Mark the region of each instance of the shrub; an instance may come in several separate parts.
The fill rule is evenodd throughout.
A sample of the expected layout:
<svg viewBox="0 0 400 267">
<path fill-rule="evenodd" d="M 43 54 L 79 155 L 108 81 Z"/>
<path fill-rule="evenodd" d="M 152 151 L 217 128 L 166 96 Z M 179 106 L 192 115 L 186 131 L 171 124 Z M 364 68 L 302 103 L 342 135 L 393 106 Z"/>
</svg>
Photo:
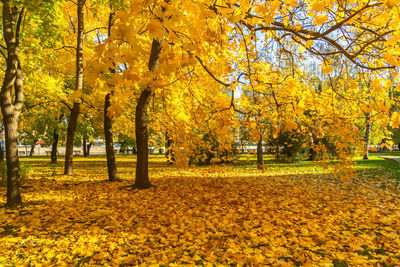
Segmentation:
<svg viewBox="0 0 400 267">
<path fill-rule="evenodd" d="M 276 157 L 277 161 L 287 163 L 295 162 L 304 160 L 308 158 L 309 146 L 307 143 L 307 136 L 298 133 L 285 131 L 279 133 L 275 139 L 272 135 L 268 136 L 268 144 L 274 146 L 275 148 Z M 304 146 L 305 143 L 308 146 Z"/>
<path fill-rule="evenodd" d="M 232 157 L 237 154 L 237 143 L 233 142 L 231 144 L 230 150 L 225 149 L 221 149 L 220 144 L 217 139 L 213 136 L 209 134 L 205 134 L 202 139 L 203 143 L 203 146 L 199 145 L 197 146 L 189 160 L 189 164 L 196 164 L 201 165 L 206 164 L 210 164 L 214 162 L 228 162 L 232 161 Z"/>
</svg>

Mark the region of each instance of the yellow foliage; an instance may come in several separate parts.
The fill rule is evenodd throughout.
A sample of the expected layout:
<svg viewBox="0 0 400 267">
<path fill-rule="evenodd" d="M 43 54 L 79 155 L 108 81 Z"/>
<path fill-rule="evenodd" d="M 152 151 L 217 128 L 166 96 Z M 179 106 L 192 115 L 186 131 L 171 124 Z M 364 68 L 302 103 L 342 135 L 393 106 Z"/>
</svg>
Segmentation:
<svg viewBox="0 0 400 267">
<path fill-rule="evenodd" d="M 335 68 L 331 65 L 326 65 L 328 66 L 323 66 L 322 68 L 322 72 L 323 74 L 327 74 L 331 73 L 334 69 Z"/>
<path fill-rule="evenodd" d="M 286 121 L 285 128 L 286 126 L 286 130 L 291 131 L 297 129 L 298 126 L 297 123 L 291 120 L 287 120 L 289 121 Z"/>
<path fill-rule="evenodd" d="M 325 14 L 317 16 L 316 16 L 314 20 L 315 24 L 320 25 L 324 23 L 328 20 L 328 16 Z"/>
</svg>

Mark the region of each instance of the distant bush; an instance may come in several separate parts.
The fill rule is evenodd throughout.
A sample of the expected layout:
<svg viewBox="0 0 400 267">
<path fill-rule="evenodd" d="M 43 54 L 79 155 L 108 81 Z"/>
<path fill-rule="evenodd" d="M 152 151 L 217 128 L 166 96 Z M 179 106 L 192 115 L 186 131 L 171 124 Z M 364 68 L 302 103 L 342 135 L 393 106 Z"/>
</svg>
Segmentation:
<svg viewBox="0 0 400 267">
<path fill-rule="evenodd" d="M 20 161 L 20 183 L 31 176 L 33 171 L 29 164 L 21 163 Z M 7 182 L 7 168 L 6 161 L 1 161 L 0 164 L 0 186 L 6 186 Z"/>
<path fill-rule="evenodd" d="M 234 155 L 238 154 L 238 150 L 237 148 L 238 144 L 233 141 L 231 145 L 230 150 L 225 149 L 221 149 L 220 144 L 217 139 L 209 134 L 205 134 L 202 139 L 205 145 L 203 146 L 199 146 L 193 151 L 193 155 L 189 159 L 189 164 L 206 165 L 210 164 L 214 162 L 231 162 Z"/>
<path fill-rule="evenodd" d="M 279 133 L 275 139 L 272 135 L 268 136 L 268 143 L 271 147 L 275 147 L 276 158 L 279 162 L 288 163 L 305 160 L 310 156 L 308 155 L 309 149 L 309 145 L 307 142 L 309 138 L 305 135 L 303 135 L 293 132 L 284 131 Z"/>
</svg>

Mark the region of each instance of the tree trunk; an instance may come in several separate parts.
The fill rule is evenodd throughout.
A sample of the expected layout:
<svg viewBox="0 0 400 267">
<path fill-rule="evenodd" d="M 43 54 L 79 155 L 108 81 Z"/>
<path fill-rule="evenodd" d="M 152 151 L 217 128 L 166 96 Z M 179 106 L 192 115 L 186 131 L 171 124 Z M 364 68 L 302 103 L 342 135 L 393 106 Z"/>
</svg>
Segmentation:
<svg viewBox="0 0 400 267">
<path fill-rule="evenodd" d="M 77 119 L 79 115 L 80 105 L 79 103 L 75 102 L 71 111 L 70 117 L 68 122 L 67 137 L 66 147 L 65 158 L 64 174 L 69 175 L 71 175 L 73 171 L 73 155 L 74 137 L 77 123 Z"/>
<path fill-rule="evenodd" d="M 82 90 L 83 86 L 83 46 L 84 24 L 84 16 L 83 11 L 85 0 L 78 0 L 77 14 L 78 20 L 78 28 L 76 52 L 76 73 L 75 90 Z M 73 152 L 74 138 L 78 116 L 80 111 L 80 103 L 74 102 L 70 117 L 68 123 L 67 137 L 65 159 L 65 163 L 64 174 L 70 175 L 73 171 Z"/>
<path fill-rule="evenodd" d="M 363 158 L 364 160 L 368 160 L 369 158 L 368 151 L 369 145 L 370 133 L 371 129 L 371 125 L 369 120 L 370 118 L 370 114 L 367 114 L 366 119 L 366 130 L 364 139 L 365 143 L 365 149 Z"/>
<path fill-rule="evenodd" d="M 316 152 L 314 148 L 313 149 L 312 144 L 309 149 L 309 156 L 308 160 L 310 161 L 314 161 L 316 158 Z"/>
<path fill-rule="evenodd" d="M 111 106 L 110 101 L 110 94 L 107 94 L 105 98 L 104 111 L 104 127 L 105 139 L 106 153 L 108 172 L 109 181 L 114 181 L 118 179 L 117 169 L 116 164 L 114 150 L 113 141 L 112 124 L 112 120 L 108 115 L 108 108 Z"/>
<path fill-rule="evenodd" d="M 87 143 L 85 138 L 83 138 L 83 145 L 82 143 L 83 149 L 83 156 L 86 157 L 87 157 L 87 144 L 85 143 Z"/>
<path fill-rule="evenodd" d="M 125 153 L 125 141 L 121 142 L 120 143 L 120 153 L 123 154 Z"/>
<path fill-rule="evenodd" d="M 32 157 L 34 152 L 35 146 L 36 141 L 34 141 L 31 145 L 29 155 L 29 157 Z"/>
<path fill-rule="evenodd" d="M 169 140 L 169 136 L 167 131 L 165 134 L 165 156 L 167 160 L 168 163 L 169 161 L 169 146 L 170 148 Z"/>
<path fill-rule="evenodd" d="M 136 114 L 135 118 L 136 126 L 136 133 L 137 153 L 136 176 L 134 187 L 139 188 L 147 188 L 151 187 L 148 174 L 148 143 L 147 120 L 147 108 L 152 95 L 153 94 L 150 88 L 146 88 L 148 89 L 143 90 L 139 99 L 136 109 Z"/>
<path fill-rule="evenodd" d="M 90 151 L 91 147 L 93 144 L 92 142 L 88 142 L 90 143 L 88 144 L 87 145 L 86 152 L 88 157 L 90 155 Z"/>
<path fill-rule="evenodd" d="M 257 166 L 259 169 L 263 168 L 264 163 L 263 158 L 263 147 L 262 140 L 263 142 L 262 134 L 262 130 L 260 130 L 260 135 L 259 140 L 257 144 Z"/>
<path fill-rule="evenodd" d="M 18 135 L 18 119 L 23 107 L 23 80 L 21 67 L 18 55 L 18 51 L 21 23 L 24 16 L 24 7 L 19 11 L 16 6 L 11 8 L 8 1 L 2 1 L 3 7 L 2 11 L 3 35 L 7 49 L 7 53 L 6 68 L 0 95 L 0 101 L 5 129 L 6 163 L 7 163 L 7 207 L 14 208 L 23 203 L 20 193 L 20 169 L 19 164 L 17 139 Z"/>
<path fill-rule="evenodd" d="M 5 127 L 6 151 L 7 173 L 7 206 L 12 208 L 18 205 L 22 204 L 22 199 L 20 193 L 20 169 L 19 165 L 18 148 L 17 142 L 18 130 L 18 120 L 16 116 L 11 116 L 4 119 Z"/>
<path fill-rule="evenodd" d="M 118 176 L 115 157 L 113 141 L 112 122 L 112 118 L 108 114 L 108 109 L 111 105 L 110 98 L 113 91 L 112 89 L 111 94 L 110 93 L 105 96 L 104 109 L 104 131 L 105 137 L 106 155 L 107 161 L 108 175 L 109 181 L 114 181 L 118 180 Z M 113 25 L 113 20 L 115 13 L 112 11 L 109 15 L 108 26 L 108 37 L 112 36 L 111 35 L 111 29 Z M 115 75 L 115 69 L 111 67 L 110 72 Z"/>
<path fill-rule="evenodd" d="M 3 148 L 3 146 L 0 142 L 0 162 L 4 161 Z"/>
<path fill-rule="evenodd" d="M 172 142 L 173 142 L 171 138 L 169 136 L 167 131 L 166 134 L 166 149 L 165 153 L 167 160 L 167 162 L 171 164 L 175 162 L 175 159 L 174 154 L 172 148 Z"/>
<path fill-rule="evenodd" d="M 151 187 L 148 174 L 148 143 L 147 120 L 147 111 L 150 100 L 153 95 L 153 93 L 150 87 L 148 87 L 142 91 L 136 107 L 135 121 L 136 123 L 135 128 L 136 132 L 137 152 L 136 177 L 135 182 L 133 187 L 136 188 L 143 189 Z M 160 41 L 156 39 L 153 39 L 149 62 L 148 67 L 150 71 L 154 71 L 158 66 L 158 64 L 162 46 Z"/>
<path fill-rule="evenodd" d="M 59 136 L 58 132 L 58 128 L 55 128 L 53 132 L 53 138 L 51 154 L 51 162 L 52 164 L 56 164 L 57 162 L 57 151 Z"/>
</svg>

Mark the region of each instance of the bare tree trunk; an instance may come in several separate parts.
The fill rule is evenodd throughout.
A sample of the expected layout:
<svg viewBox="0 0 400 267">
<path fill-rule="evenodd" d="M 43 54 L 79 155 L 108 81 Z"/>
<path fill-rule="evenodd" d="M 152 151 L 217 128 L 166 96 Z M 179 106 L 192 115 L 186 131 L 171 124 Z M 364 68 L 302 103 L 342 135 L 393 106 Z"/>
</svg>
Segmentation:
<svg viewBox="0 0 400 267">
<path fill-rule="evenodd" d="M 88 142 L 90 143 L 88 144 L 87 145 L 86 152 L 88 157 L 90 155 L 90 151 L 91 147 L 93 144 L 92 142 Z"/>
<path fill-rule="evenodd" d="M 4 119 L 5 125 L 6 152 L 7 172 L 7 206 L 14 207 L 22 203 L 22 199 L 20 193 L 20 172 L 19 162 L 17 141 L 18 131 L 18 117 L 12 116 Z"/>
<path fill-rule="evenodd" d="M 366 130 L 364 139 L 365 143 L 365 149 L 363 158 L 364 160 L 368 160 L 369 158 L 368 152 L 369 146 L 370 133 L 371 129 L 371 125 L 369 119 L 370 121 L 370 114 L 367 114 L 366 119 Z"/>
<path fill-rule="evenodd" d="M 85 143 L 87 143 L 85 138 L 83 138 L 83 145 L 82 143 L 83 149 L 83 156 L 86 157 L 87 157 L 87 144 Z"/>
<path fill-rule="evenodd" d="M 317 155 L 317 151 L 315 150 L 313 146 L 318 144 L 319 142 L 319 141 L 316 135 L 314 134 L 313 133 L 310 141 L 309 156 L 308 160 L 313 161 L 315 160 Z"/>
<path fill-rule="evenodd" d="M 83 11 L 85 0 L 78 0 L 77 2 L 78 8 L 77 6 L 78 27 L 76 57 L 76 73 L 75 90 L 82 90 L 83 86 L 83 46 L 84 24 L 84 16 Z M 80 103 L 74 102 L 73 106 L 71 110 L 71 114 L 68 123 L 67 137 L 65 159 L 65 163 L 64 174 L 70 175 L 73 171 L 73 150 L 74 138 L 78 116 L 80 111 Z"/>
<path fill-rule="evenodd" d="M 106 155 L 107 161 L 108 175 L 109 181 L 114 181 L 118 180 L 118 176 L 115 157 L 113 141 L 112 122 L 112 118 L 108 114 L 108 109 L 111 105 L 110 98 L 112 93 L 105 96 L 104 109 L 104 131 L 105 137 Z M 109 15 L 108 26 L 108 37 L 112 36 L 111 35 L 111 29 L 113 25 L 113 20 L 115 13 L 111 12 Z M 110 72 L 114 74 L 116 69 L 110 69 Z"/>
<path fill-rule="evenodd" d="M 7 207 L 14 208 L 23 203 L 20 192 L 20 173 L 17 138 L 18 136 L 18 119 L 23 107 L 23 80 L 21 67 L 18 55 L 18 49 L 21 23 L 24 15 L 24 7 L 19 11 L 16 6 L 11 8 L 8 1 L 2 1 L 3 7 L 2 11 L 3 35 L 7 49 L 7 53 L 6 68 L 0 95 L 0 101 L 5 129 L 6 163 L 7 163 Z"/>
<path fill-rule="evenodd" d="M 175 161 L 174 153 L 172 149 L 172 140 L 168 134 L 168 132 L 166 132 L 166 138 L 165 153 L 167 160 L 168 163 L 173 164 Z"/>
<path fill-rule="evenodd" d="M 104 127 L 105 139 L 106 153 L 107 161 L 108 173 L 109 181 L 114 181 L 118 180 L 117 168 L 116 166 L 114 150 L 113 141 L 112 124 L 112 120 L 108 115 L 108 107 L 110 107 L 110 94 L 107 94 L 105 98 L 104 111 Z"/>
<path fill-rule="evenodd" d="M 56 164 L 57 162 L 57 150 L 59 137 L 58 130 L 58 126 L 55 130 L 54 128 L 53 135 L 52 145 L 51 156 L 51 162 L 52 164 Z"/>
<path fill-rule="evenodd" d="M 79 103 L 75 102 L 71 111 L 70 117 L 68 122 L 67 137 L 66 147 L 65 158 L 64 174 L 70 175 L 73 171 L 73 153 L 74 137 L 77 123 L 77 119 L 79 115 L 80 105 Z"/>
<path fill-rule="evenodd" d="M 136 178 L 135 182 L 134 187 L 142 189 L 151 187 L 148 174 L 148 143 L 147 120 L 147 111 L 148 105 L 152 95 L 152 92 L 150 88 L 146 88 L 148 89 L 143 90 L 139 99 L 136 109 L 136 114 L 135 118 L 136 126 L 137 157 L 136 172 Z"/>
<path fill-rule="evenodd" d="M 4 161 L 4 156 L 3 151 L 5 151 L 3 147 L 2 141 L 0 138 L 0 160 L 1 162 Z M 3 127 L 4 123 L 2 122 L 1 121 L 2 126 L 0 130 L 1 135 L 2 134 L 4 130 L 4 125 Z"/>
<path fill-rule="evenodd" d="M 34 141 L 31 145 L 29 155 L 29 157 L 32 157 L 34 152 L 35 146 L 36 141 Z"/>
<path fill-rule="evenodd" d="M 149 86 L 142 91 L 139 99 L 137 104 L 135 118 L 136 125 L 135 126 L 136 131 L 137 153 L 136 176 L 135 182 L 133 186 L 135 188 L 143 189 L 148 188 L 152 186 L 149 180 L 148 171 L 148 152 L 149 154 L 148 145 L 147 116 L 147 111 L 150 100 L 153 95 L 153 92 Z M 153 39 L 149 62 L 148 67 L 150 71 L 154 71 L 158 66 L 158 64 L 162 46 L 160 41 L 156 39 Z"/>
<path fill-rule="evenodd" d="M 263 158 L 263 146 L 262 142 L 263 142 L 262 134 L 262 130 L 260 128 L 260 136 L 257 145 L 257 166 L 259 169 L 263 168 L 264 163 Z"/>
<path fill-rule="evenodd" d="M 0 142 L 0 160 L 1 162 L 4 161 L 3 148 L 3 146 Z"/>
</svg>

